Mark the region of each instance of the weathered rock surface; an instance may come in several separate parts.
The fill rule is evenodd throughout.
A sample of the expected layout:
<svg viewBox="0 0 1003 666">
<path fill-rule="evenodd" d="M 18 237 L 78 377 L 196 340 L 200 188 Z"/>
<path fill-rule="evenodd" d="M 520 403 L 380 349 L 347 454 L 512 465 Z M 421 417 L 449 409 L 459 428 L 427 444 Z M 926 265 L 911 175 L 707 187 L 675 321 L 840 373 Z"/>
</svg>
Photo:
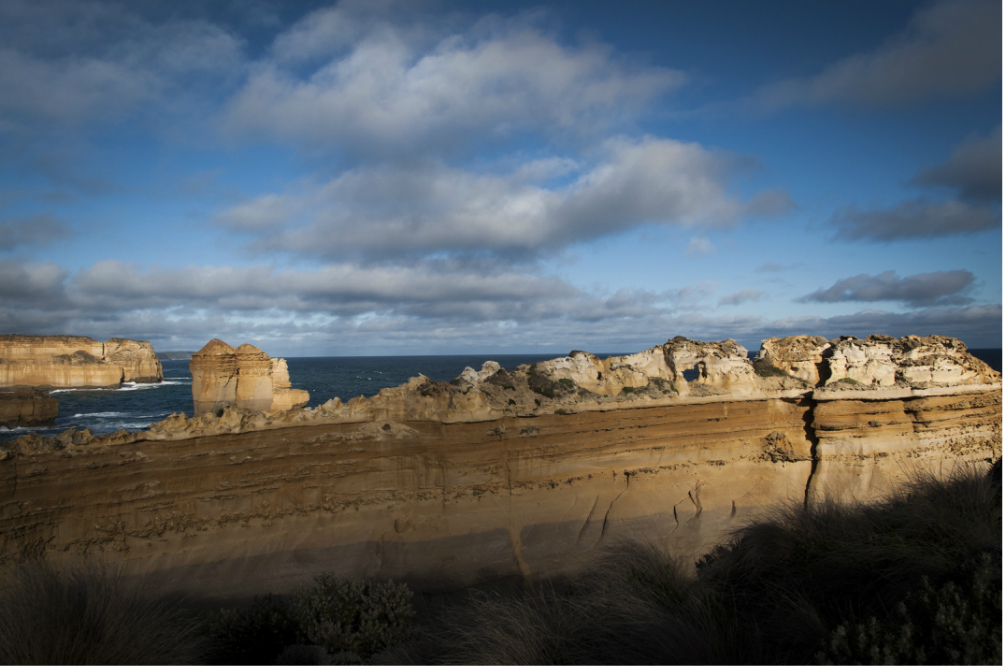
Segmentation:
<svg viewBox="0 0 1003 666">
<path fill-rule="evenodd" d="M 0 389 L 0 426 L 8 428 L 51 425 L 58 416 L 58 402 L 46 392 L 30 387 L 5 387 Z"/>
<path fill-rule="evenodd" d="M 113 338 L 104 343 L 82 336 L 53 336 L 1 335 L 0 340 L 0 386 L 20 385 L 57 388 L 101 387 L 118 387 L 122 382 L 155 383 L 163 380 L 162 369 L 150 342 Z"/>
<path fill-rule="evenodd" d="M 284 359 L 273 359 L 261 350 L 249 344 L 243 344 L 235 349 L 219 339 L 213 339 L 201 350 L 192 356 L 189 366 L 193 379 L 192 387 L 195 416 L 214 413 L 230 405 L 253 411 L 285 411 L 306 405 L 309 401 L 309 394 L 305 391 L 290 388 L 288 368 Z"/>
<path fill-rule="evenodd" d="M 98 436 L 70 430 L 54 438 L 26 436 L 0 447 L 0 561 L 32 552 L 56 559 L 95 552 L 133 572 L 162 572 L 183 591 L 220 596 L 281 591 L 325 570 L 347 575 L 401 578 L 425 584 L 461 585 L 506 575 L 542 577 L 572 572 L 611 540 L 628 537 L 665 542 L 678 552 L 698 554 L 747 519 L 782 501 L 819 501 L 834 496 L 875 498 L 914 470 L 937 470 L 1000 456 L 1000 375 L 967 354 L 961 342 L 947 338 L 886 338 L 828 340 L 818 362 L 813 351 L 825 345 L 811 338 L 768 341 L 754 366 L 735 342 L 703 343 L 677 338 L 641 353 L 601 360 L 588 352 L 507 370 L 490 361 L 446 384 L 419 377 L 370 398 L 333 399 L 313 409 L 255 412 L 231 404 L 190 419 L 178 413 L 144 431 Z M 830 379 L 853 366 L 857 383 Z M 890 385 L 882 362 L 897 364 Z M 688 382 L 682 373 L 695 367 L 696 378 Z M 273 387 L 282 381 L 273 365 Z"/>
<path fill-rule="evenodd" d="M 157 383 L 163 381 L 163 373 L 161 364 L 149 342 L 117 338 L 112 338 L 104 343 L 104 357 L 108 362 L 122 367 L 123 371 L 122 381 L 138 383 Z"/>
</svg>

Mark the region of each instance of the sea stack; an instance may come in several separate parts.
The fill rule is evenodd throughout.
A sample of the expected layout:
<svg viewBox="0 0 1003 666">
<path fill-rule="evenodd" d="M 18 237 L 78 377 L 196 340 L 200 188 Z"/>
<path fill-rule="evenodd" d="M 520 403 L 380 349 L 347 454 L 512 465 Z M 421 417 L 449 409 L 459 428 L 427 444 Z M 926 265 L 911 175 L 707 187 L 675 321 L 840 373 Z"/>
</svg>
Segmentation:
<svg viewBox="0 0 1003 666">
<path fill-rule="evenodd" d="M 265 352 L 249 344 L 243 344 L 235 349 L 221 340 L 213 339 L 193 356 L 189 366 L 193 377 L 192 389 L 195 416 L 213 412 L 231 404 L 241 408 L 261 412 L 265 411 L 286 410 L 306 405 L 309 401 L 309 392 L 291 388 L 285 359 L 273 359 Z"/>
<path fill-rule="evenodd" d="M 48 392 L 30 387 L 13 387 L 11 388 L 0 388 L 0 426 L 10 428 L 52 425 L 58 416 L 58 403 L 56 399 L 49 396 Z"/>
</svg>

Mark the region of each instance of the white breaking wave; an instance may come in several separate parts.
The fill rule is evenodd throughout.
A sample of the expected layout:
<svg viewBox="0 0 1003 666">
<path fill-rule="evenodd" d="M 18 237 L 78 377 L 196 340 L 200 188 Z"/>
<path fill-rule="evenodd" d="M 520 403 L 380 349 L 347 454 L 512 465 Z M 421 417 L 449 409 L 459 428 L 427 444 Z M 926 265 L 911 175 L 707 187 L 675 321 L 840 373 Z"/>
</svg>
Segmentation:
<svg viewBox="0 0 1003 666">
<path fill-rule="evenodd" d="M 126 412 L 98 412 L 94 413 L 80 413 L 76 414 L 71 418 L 113 418 L 130 417 L 131 415 Z"/>
</svg>

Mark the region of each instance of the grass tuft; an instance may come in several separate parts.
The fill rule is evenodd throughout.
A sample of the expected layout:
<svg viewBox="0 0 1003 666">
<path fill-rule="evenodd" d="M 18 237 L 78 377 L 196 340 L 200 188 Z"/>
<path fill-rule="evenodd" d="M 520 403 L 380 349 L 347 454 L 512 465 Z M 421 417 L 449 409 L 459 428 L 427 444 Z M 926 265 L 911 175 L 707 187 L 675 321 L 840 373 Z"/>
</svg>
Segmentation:
<svg viewBox="0 0 1003 666">
<path fill-rule="evenodd" d="M 197 663 L 204 657 L 205 639 L 200 624 L 180 603 L 159 598 L 140 583 L 126 580 L 112 569 L 80 566 L 57 570 L 42 562 L 25 562 L 5 572 L 0 599 L 0 664 L 122 664 Z"/>
</svg>

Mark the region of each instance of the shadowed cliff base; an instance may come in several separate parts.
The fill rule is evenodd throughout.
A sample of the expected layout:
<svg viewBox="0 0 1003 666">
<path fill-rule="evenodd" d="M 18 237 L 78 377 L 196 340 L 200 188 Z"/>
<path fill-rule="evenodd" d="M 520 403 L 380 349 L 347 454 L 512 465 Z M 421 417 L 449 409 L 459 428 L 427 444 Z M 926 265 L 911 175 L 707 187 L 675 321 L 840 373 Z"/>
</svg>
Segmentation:
<svg viewBox="0 0 1003 666">
<path fill-rule="evenodd" d="M 4 663 L 397 663 L 426 664 L 477 663 L 892 663 L 999 664 L 1001 654 L 1001 497 L 998 459 L 990 472 L 988 464 L 960 465 L 944 477 L 919 473 L 881 502 L 790 504 L 739 528 L 728 541 L 697 561 L 636 541 L 608 545 L 592 565 L 566 581 L 415 597 L 402 584 L 361 582 L 324 575 L 288 594 L 260 596 L 250 603 L 214 609 L 162 598 L 105 570 L 77 568 L 62 572 L 27 563 L 14 570 L 0 591 L 0 660 Z"/>
</svg>

